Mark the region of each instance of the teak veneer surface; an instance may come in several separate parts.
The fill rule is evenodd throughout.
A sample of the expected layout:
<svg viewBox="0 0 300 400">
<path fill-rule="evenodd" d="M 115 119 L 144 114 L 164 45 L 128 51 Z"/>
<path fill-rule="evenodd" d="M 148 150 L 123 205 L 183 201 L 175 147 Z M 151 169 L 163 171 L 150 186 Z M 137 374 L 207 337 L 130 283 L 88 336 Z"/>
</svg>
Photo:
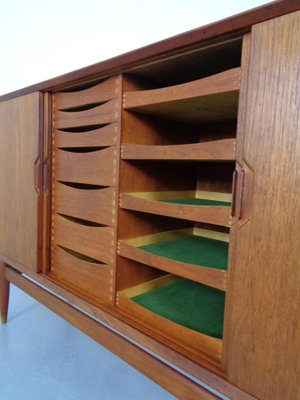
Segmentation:
<svg viewBox="0 0 300 400">
<path fill-rule="evenodd" d="M 182 249 L 176 256 L 169 256 L 162 254 L 157 250 L 154 252 L 143 247 L 162 243 L 164 254 L 170 243 L 174 246 L 173 241 L 178 241 L 177 245 L 180 250 L 180 239 L 186 240 L 193 237 L 206 238 L 224 242 L 228 242 L 228 235 L 224 233 L 200 229 L 189 228 L 178 230 L 158 233 L 119 241 L 118 246 L 118 253 L 123 256 L 143 264 L 180 276 L 202 283 L 221 290 L 226 290 L 226 275 L 227 259 L 220 258 L 220 254 L 217 247 L 212 257 L 208 258 L 199 253 L 197 258 L 189 256 L 189 260 L 186 259 L 186 249 Z M 210 242 L 210 248 L 214 247 L 213 242 Z M 189 246 L 186 242 L 184 246 Z"/>
<path fill-rule="evenodd" d="M 113 262 L 114 244 L 114 228 L 106 226 L 91 226 L 76 222 L 60 215 L 55 215 L 53 226 L 54 226 L 53 239 L 56 244 L 100 261 L 109 264 Z"/>
<path fill-rule="evenodd" d="M 223 139 L 207 142 L 167 146 L 169 145 L 161 146 L 156 146 L 132 144 L 122 144 L 121 157 L 126 160 L 136 159 L 137 160 L 185 160 L 189 161 L 208 160 L 235 160 L 235 139 Z"/>
<path fill-rule="evenodd" d="M 118 128 L 117 123 L 112 123 L 100 128 L 86 131 L 82 132 L 69 132 L 58 130 L 55 133 L 55 145 L 59 148 L 69 148 L 84 147 L 89 148 L 93 147 L 110 146 L 117 144 L 117 138 Z"/>
<path fill-rule="evenodd" d="M 42 98 L 38 92 L 0 103 L 0 232 L 0 254 L 26 266 L 34 271 L 39 270 L 38 257 L 38 248 L 39 232 L 38 211 L 40 206 L 42 185 L 41 181 L 42 167 L 42 155 L 40 150 L 41 116 Z"/>
<path fill-rule="evenodd" d="M 148 265 L 162 270 L 168 272 L 196 281 L 221 290 L 226 290 L 226 271 L 201 266 L 197 266 L 179 261 L 167 259 L 167 258 L 156 255 L 150 253 L 129 245 L 124 242 L 119 242 L 119 248 L 118 253 L 123 256 L 146 265 Z"/>
<path fill-rule="evenodd" d="M 75 255 L 66 250 L 55 245 L 52 251 L 53 261 L 51 269 L 51 273 L 57 280 L 66 282 L 68 284 L 73 286 L 83 294 L 88 294 L 88 296 L 105 301 L 112 301 L 112 290 L 113 280 L 112 267 L 95 260 L 93 262 L 88 259 L 86 259 L 82 256 Z"/>
<path fill-rule="evenodd" d="M 114 98 L 118 93 L 118 85 L 119 81 L 117 77 L 112 77 L 104 81 L 89 88 L 80 90 L 81 89 L 63 92 L 58 92 L 54 94 L 54 98 L 55 108 L 58 110 L 65 110 L 74 108 L 94 103 L 105 102 Z"/>
<path fill-rule="evenodd" d="M 60 181 L 64 182 L 68 182 L 88 184 L 104 186 L 114 186 L 116 182 L 116 161 L 117 153 L 116 148 L 114 146 L 103 149 L 81 153 L 80 153 L 58 149 L 55 153 L 55 178 Z"/>
<path fill-rule="evenodd" d="M 180 218 L 197 222 L 201 222 L 219 225 L 228 226 L 229 222 L 230 206 L 211 205 L 193 205 L 164 201 L 159 200 L 159 193 L 157 199 L 144 197 L 134 193 L 125 193 L 120 196 L 120 207 L 130 210 L 133 210 L 167 216 L 176 218 Z"/>
<path fill-rule="evenodd" d="M 254 181 L 251 216 L 249 221 L 234 232 L 233 239 L 235 244 L 227 312 L 227 332 L 224 337 L 226 362 L 229 380 L 261 400 L 269 399 L 276 400 L 300 398 L 300 388 L 299 384 L 300 368 L 299 350 L 300 346 L 300 297 L 299 232 L 300 228 L 299 199 L 300 143 L 300 82 L 299 78 L 300 64 L 299 52 L 300 48 L 300 11 L 254 26 L 252 31 L 247 103 L 245 117 L 243 157 L 254 172 Z"/>
<path fill-rule="evenodd" d="M 113 99 L 104 104 L 95 106 L 90 108 L 86 110 L 72 111 L 63 111 L 57 110 L 55 113 L 55 127 L 58 129 L 68 129 L 76 127 L 88 127 L 90 126 L 107 124 L 112 122 L 116 122 L 118 118 L 118 101 L 115 99 Z"/>
<path fill-rule="evenodd" d="M 57 182 L 55 185 L 55 211 L 58 213 L 101 224 L 112 226 L 115 224 L 115 211 L 112 206 L 115 200 L 115 188 L 112 187 L 87 189 L 74 187 Z"/>
<path fill-rule="evenodd" d="M 236 116 L 238 101 L 238 94 L 240 82 L 240 69 L 236 68 L 215 75 L 179 85 L 163 88 L 151 90 L 131 92 L 124 93 L 123 107 L 128 110 L 133 110 L 180 121 L 195 123 L 195 122 L 211 120 L 230 120 Z"/>
</svg>

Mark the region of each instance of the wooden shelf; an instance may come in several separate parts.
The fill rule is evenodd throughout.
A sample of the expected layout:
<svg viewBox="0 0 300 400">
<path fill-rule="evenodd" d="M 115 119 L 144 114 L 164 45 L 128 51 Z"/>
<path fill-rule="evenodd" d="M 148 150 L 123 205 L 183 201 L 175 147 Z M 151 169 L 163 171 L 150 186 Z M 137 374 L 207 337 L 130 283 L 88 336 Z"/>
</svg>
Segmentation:
<svg viewBox="0 0 300 400">
<path fill-rule="evenodd" d="M 166 145 L 162 146 L 152 145 L 123 144 L 121 151 L 121 158 L 127 160 L 180 160 L 199 161 L 203 160 L 226 161 L 230 161 L 235 160 L 235 148 L 236 140 L 232 138 L 224 139 L 206 142 L 180 145 Z"/>
<path fill-rule="evenodd" d="M 120 207 L 126 209 L 149 213 L 199 222 L 209 223 L 214 225 L 229 226 L 229 222 L 231 202 L 231 194 L 197 191 L 178 191 L 174 192 L 152 192 L 130 193 L 125 193 L 120 196 Z"/>
<path fill-rule="evenodd" d="M 228 120 L 236 118 L 237 114 L 238 98 L 240 83 L 240 68 L 234 68 L 221 73 L 194 81 L 170 87 L 142 91 L 126 92 L 123 99 L 123 107 L 127 110 L 131 110 L 154 115 L 166 118 L 189 123 L 196 123 L 202 121 L 207 121 Z"/>
<path fill-rule="evenodd" d="M 210 318 L 215 319 L 218 333 L 222 330 L 223 318 L 224 296 L 223 292 L 171 275 L 170 274 L 118 292 L 117 297 L 117 305 L 129 315 L 136 319 L 145 323 L 153 330 L 158 332 L 159 334 L 180 342 L 193 350 L 195 354 L 207 354 L 214 359 L 217 364 L 221 361 L 222 340 L 213 336 L 199 331 L 199 329 L 206 331 L 205 326 L 205 321 L 198 318 L 193 321 L 197 320 L 198 326 L 195 326 L 192 321 L 185 321 L 185 317 L 189 318 L 189 308 L 195 307 L 193 311 L 196 311 L 198 316 L 205 317 L 205 313 L 211 311 L 210 306 L 204 296 L 200 296 L 202 288 L 204 292 L 213 291 L 212 296 L 217 297 L 218 308 L 211 313 Z M 188 285 L 189 295 L 185 297 L 182 289 L 182 285 Z M 183 314 L 179 309 L 178 314 L 174 316 L 178 308 L 178 302 L 185 310 Z M 191 304 L 191 290 L 195 295 L 195 302 Z M 154 297 L 154 303 L 148 296 Z M 167 290 L 168 296 L 167 301 L 165 295 Z M 178 289 L 182 290 L 178 297 Z M 150 300 L 151 305 L 145 304 Z M 164 301 L 160 301 L 162 297 Z"/>
<path fill-rule="evenodd" d="M 184 229 L 166 232 L 119 241 L 118 246 L 118 254 L 146 265 L 190 279 L 224 291 L 226 290 L 228 238 L 228 234 L 196 228 Z M 195 248 L 197 248 L 197 254 L 195 257 Z M 201 252 L 201 247 L 206 250 Z"/>
</svg>

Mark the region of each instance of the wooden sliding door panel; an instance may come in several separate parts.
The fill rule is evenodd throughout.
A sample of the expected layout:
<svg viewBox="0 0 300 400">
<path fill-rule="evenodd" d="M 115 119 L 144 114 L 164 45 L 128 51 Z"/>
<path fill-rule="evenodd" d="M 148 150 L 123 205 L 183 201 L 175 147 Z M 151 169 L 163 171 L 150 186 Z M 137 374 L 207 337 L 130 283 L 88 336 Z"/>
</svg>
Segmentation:
<svg viewBox="0 0 300 400">
<path fill-rule="evenodd" d="M 40 145 L 42 98 L 42 93 L 37 92 L 0 103 L 0 118 L 1 122 L 0 129 L 0 256 L 9 261 L 12 260 L 34 271 L 38 271 L 38 241 L 40 236 L 38 230 L 38 208 L 40 203 L 42 159 L 40 157 Z"/>
<path fill-rule="evenodd" d="M 254 174 L 251 215 L 248 222 L 232 230 L 232 240 L 235 245 L 235 250 L 232 259 L 228 293 L 226 315 L 227 321 L 224 340 L 225 365 L 227 369 L 229 381 L 262 400 L 266 399 L 279 400 L 300 398 L 299 378 L 300 374 L 299 350 L 300 346 L 300 266 L 299 262 L 300 248 L 299 236 L 300 224 L 299 190 L 300 176 L 300 37 L 299 33 L 300 19 L 300 11 L 260 24 L 253 27 L 251 40 L 247 97 L 246 101 L 243 150 L 243 158 Z M 243 219 L 243 202 L 241 213 Z"/>
</svg>

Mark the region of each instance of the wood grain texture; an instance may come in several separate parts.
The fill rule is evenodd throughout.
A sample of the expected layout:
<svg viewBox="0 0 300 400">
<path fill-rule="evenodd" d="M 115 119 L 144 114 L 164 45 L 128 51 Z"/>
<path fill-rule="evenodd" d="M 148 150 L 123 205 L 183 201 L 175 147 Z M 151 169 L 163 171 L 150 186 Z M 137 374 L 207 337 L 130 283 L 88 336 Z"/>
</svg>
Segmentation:
<svg viewBox="0 0 300 400">
<path fill-rule="evenodd" d="M 226 290 L 226 271 L 218 269 L 199 266 L 169 259 L 161 256 L 155 255 L 137 248 L 121 241 L 118 245 L 118 253 L 122 256 L 152 267 L 189 279 L 193 280 L 224 291 Z"/>
<path fill-rule="evenodd" d="M 101 128 L 89 131 L 83 132 L 69 132 L 58 130 L 55 133 L 55 143 L 56 147 L 61 148 L 89 147 L 89 148 L 93 147 L 110 146 L 117 144 L 117 139 L 118 127 L 117 123 L 112 123 Z"/>
<path fill-rule="evenodd" d="M 115 188 L 110 187 L 99 189 L 84 189 L 73 187 L 57 182 L 55 185 L 55 202 L 54 206 L 55 212 L 69 216 L 102 224 L 112 226 L 115 224 L 115 212 L 114 208 L 115 200 Z"/>
<path fill-rule="evenodd" d="M 144 90 L 128 92 L 125 92 L 123 98 L 123 107 L 128 110 L 133 109 L 138 109 L 142 110 L 146 105 L 160 104 L 169 102 L 194 98 L 226 92 L 239 91 L 239 86 L 240 68 L 235 68 L 230 70 L 194 81 L 183 83 L 178 85 L 161 88 L 150 90 Z"/>
<path fill-rule="evenodd" d="M 207 160 L 216 160 L 229 161 L 235 159 L 235 139 L 223 139 L 207 142 L 180 145 L 166 146 L 155 146 L 131 144 L 122 144 L 121 155 L 122 159 L 127 160 L 133 159 L 140 160 L 188 160 L 192 161 Z"/>
<path fill-rule="evenodd" d="M 63 110 L 73 108 L 90 104 L 94 103 L 105 102 L 114 98 L 115 98 L 118 93 L 118 78 L 112 77 L 104 81 L 86 89 L 70 91 L 62 92 L 58 92 L 54 94 L 55 98 L 55 105 L 57 110 Z"/>
<path fill-rule="evenodd" d="M 55 119 L 54 124 L 57 129 L 68 129 L 76 127 L 81 127 L 99 125 L 111 123 L 117 121 L 118 117 L 118 102 L 115 98 L 102 105 L 99 105 L 86 110 L 78 111 L 61 111 L 56 109 L 55 99 L 53 102 L 54 109 L 56 110 L 55 115 Z"/>
<path fill-rule="evenodd" d="M 229 221 L 230 207 L 224 206 L 201 206 L 187 205 L 157 201 L 133 196 L 135 195 L 126 194 L 122 194 L 120 198 L 120 207 L 130 210 L 134 210 L 149 213 L 184 219 L 199 222 L 209 223 L 216 225 L 229 226 Z"/>
<path fill-rule="evenodd" d="M 81 256 L 75 255 L 60 247 L 55 245 L 52 252 L 53 260 L 51 271 L 51 276 L 56 278 L 60 282 L 64 282 L 72 286 L 83 295 L 87 294 L 89 297 L 93 297 L 97 300 L 107 301 L 112 302 L 112 279 L 113 277 L 112 266 L 98 262 L 93 262 Z"/>
<path fill-rule="evenodd" d="M 228 382 L 224 376 L 224 371 L 208 363 L 204 358 L 196 360 L 192 353 L 188 353 L 179 347 L 178 343 L 171 348 L 169 343 L 162 343 L 155 335 L 149 336 L 149 332 L 145 329 L 143 333 L 134 323 L 130 325 L 123 315 L 117 313 L 116 309 L 110 307 L 103 302 L 100 309 L 99 302 L 95 303 L 94 299 L 88 300 L 84 299 L 68 286 L 53 280 L 48 276 L 33 273 L 24 267 L 15 263 L 16 268 L 25 273 L 34 280 L 71 304 L 107 324 L 135 342 L 144 347 L 198 379 L 233 400 L 255 400 L 253 397 Z M 7 268 L 5 273 L 11 275 Z"/>
<path fill-rule="evenodd" d="M 9 298 L 10 285 L 8 280 L 6 279 L 5 274 L 5 263 L 2 261 L 0 261 L 0 324 L 5 324 L 7 321 Z"/>
<path fill-rule="evenodd" d="M 116 181 L 116 147 L 108 147 L 108 148 L 100 150 L 83 153 L 78 153 L 59 149 L 55 151 L 54 165 L 55 177 L 57 181 L 80 183 L 107 186 L 114 186 Z"/>
<path fill-rule="evenodd" d="M 133 110 L 180 121 L 192 123 L 204 121 L 230 120 L 236 116 L 237 111 L 240 74 L 240 68 L 235 68 L 209 77 L 178 85 L 159 89 L 131 92 L 124 93 L 123 107 L 128 110 Z"/>
<path fill-rule="evenodd" d="M 52 159 L 51 155 L 52 151 L 51 147 L 52 137 L 52 108 L 52 97 L 50 93 L 44 93 L 43 97 L 44 103 L 43 109 L 44 113 L 43 118 L 43 156 L 43 199 L 42 216 L 40 213 L 40 222 L 42 226 L 42 234 L 40 235 L 42 244 L 41 271 L 44 273 L 48 273 L 50 266 L 50 251 L 51 221 L 51 171 Z"/>
<path fill-rule="evenodd" d="M 151 379 L 175 395 L 175 397 L 182 399 L 197 400 L 217 400 L 216 396 L 186 376 L 168 366 L 168 365 L 123 337 L 114 332 L 97 321 L 68 304 L 27 279 L 11 271 L 7 271 L 6 275 L 11 282 L 34 298 L 39 302 L 62 317 L 71 324 L 76 327 L 138 370 L 147 375 Z"/>
<path fill-rule="evenodd" d="M 120 309 L 121 312 L 125 312 L 131 319 L 139 321 L 139 325 L 145 325 L 155 332 L 159 332 L 160 335 L 166 337 L 170 340 L 175 342 L 179 341 L 181 345 L 193 352 L 195 356 L 202 357 L 206 355 L 210 362 L 219 367 L 221 360 L 222 344 L 222 340 L 211 337 L 182 326 L 165 318 L 160 316 L 141 306 L 126 296 L 126 294 L 119 292 L 117 295 L 117 305 Z"/>
<path fill-rule="evenodd" d="M 40 116 L 42 101 L 40 93 L 33 93 L 16 99 L 0 103 L 0 205 L 0 254 L 16 261 L 36 271 L 40 268 L 38 261 L 38 215 L 41 198 L 42 156 L 40 152 L 40 127 L 42 123 Z"/>
<path fill-rule="evenodd" d="M 252 32 L 247 101 L 244 132 L 243 158 L 254 172 L 254 180 L 252 210 L 249 222 L 231 233 L 235 247 L 232 259 L 226 315 L 227 322 L 224 336 L 225 360 L 229 381 L 262 400 L 266 399 L 279 400 L 300 398 L 299 378 L 300 374 L 300 307 L 300 267 L 299 263 L 300 245 L 299 240 L 300 218 L 299 196 L 300 168 L 300 82 L 299 78 L 300 64 L 300 11 L 254 26 Z"/>
<path fill-rule="evenodd" d="M 61 246 L 108 264 L 113 263 L 113 256 L 115 240 L 114 239 L 114 229 L 111 227 L 90 226 L 75 222 L 59 215 L 56 215 L 53 219 L 53 225 L 52 240 L 57 244 Z"/>
</svg>

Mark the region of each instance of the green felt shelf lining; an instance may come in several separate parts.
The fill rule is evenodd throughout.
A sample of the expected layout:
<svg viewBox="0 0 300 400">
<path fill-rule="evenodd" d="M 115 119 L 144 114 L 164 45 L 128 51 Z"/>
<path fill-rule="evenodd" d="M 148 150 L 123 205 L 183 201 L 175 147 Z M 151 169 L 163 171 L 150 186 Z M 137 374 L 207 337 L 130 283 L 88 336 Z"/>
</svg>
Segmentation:
<svg viewBox="0 0 300 400">
<path fill-rule="evenodd" d="M 225 297 L 225 293 L 221 291 L 193 281 L 182 278 L 180 278 L 165 285 L 134 297 L 131 300 L 151 311 L 174 322 L 191 329 L 213 337 L 221 339 L 223 332 L 224 307 Z"/>
<path fill-rule="evenodd" d="M 192 205 L 201 206 L 231 206 L 231 202 L 222 201 L 206 199 L 196 198 L 187 198 L 183 199 L 175 199 L 161 200 L 164 202 L 180 204 Z"/>
<path fill-rule="evenodd" d="M 228 255 L 228 243 L 218 240 L 210 239 L 205 237 L 194 235 L 189 236 L 185 236 L 174 239 L 156 242 L 146 245 L 140 246 L 139 249 L 152 253 L 156 255 L 183 262 L 196 265 L 220 269 L 227 269 Z"/>
</svg>

